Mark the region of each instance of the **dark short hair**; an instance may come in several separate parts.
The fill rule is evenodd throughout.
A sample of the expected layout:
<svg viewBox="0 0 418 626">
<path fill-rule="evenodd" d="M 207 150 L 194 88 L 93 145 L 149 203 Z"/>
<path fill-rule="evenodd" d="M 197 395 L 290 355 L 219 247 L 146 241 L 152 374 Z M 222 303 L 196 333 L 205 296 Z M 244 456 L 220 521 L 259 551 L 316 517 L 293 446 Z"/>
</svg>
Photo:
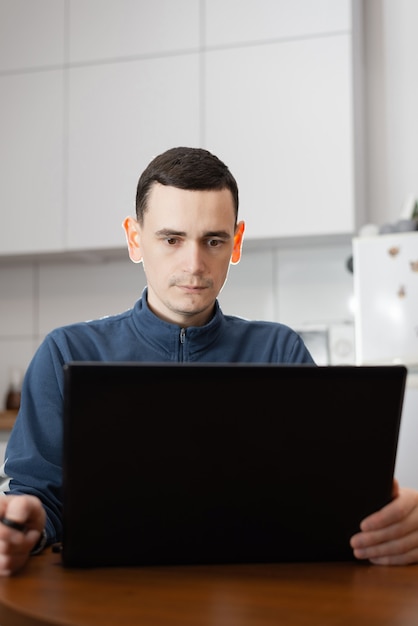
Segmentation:
<svg viewBox="0 0 418 626">
<path fill-rule="evenodd" d="M 176 147 L 166 151 L 153 159 L 140 176 L 137 187 L 136 200 L 136 213 L 138 221 L 142 224 L 144 215 L 147 209 L 148 196 L 152 187 L 156 182 L 165 185 L 187 190 L 215 190 L 230 189 L 234 204 L 236 222 L 238 217 L 238 207 L 239 203 L 237 182 L 227 166 L 217 157 L 204 148 Z"/>
</svg>

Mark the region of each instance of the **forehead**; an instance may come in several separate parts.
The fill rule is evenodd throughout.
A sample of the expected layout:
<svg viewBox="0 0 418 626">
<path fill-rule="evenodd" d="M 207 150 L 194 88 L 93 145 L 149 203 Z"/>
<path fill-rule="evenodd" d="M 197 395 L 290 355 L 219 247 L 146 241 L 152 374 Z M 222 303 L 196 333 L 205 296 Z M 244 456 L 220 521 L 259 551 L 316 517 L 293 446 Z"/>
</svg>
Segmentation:
<svg viewBox="0 0 418 626">
<path fill-rule="evenodd" d="M 222 223 L 224 229 L 226 224 L 233 228 L 235 224 L 235 212 L 233 198 L 229 189 L 215 190 L 186 190 L 171 186 L 167 186 L 156 183 L 152 186 L 148 197 L 147 206 L 143 221 L 167 220 L 171 223 L 181 220 L 197 220 L 201 223 L 212 222 Z"/>
</svg>

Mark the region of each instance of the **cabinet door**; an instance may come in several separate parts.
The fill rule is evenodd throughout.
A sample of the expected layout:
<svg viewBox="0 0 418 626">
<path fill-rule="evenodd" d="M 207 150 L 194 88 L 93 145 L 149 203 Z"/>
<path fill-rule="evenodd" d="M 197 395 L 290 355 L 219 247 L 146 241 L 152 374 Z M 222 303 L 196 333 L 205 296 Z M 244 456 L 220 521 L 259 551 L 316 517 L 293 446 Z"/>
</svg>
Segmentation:
<svg viewBox="0 0 418 626">
<path fill-rule="evenodd" d="M 26 254 L 61 250 L 63 245 L 63 212 L 64 200 L 63 177 L 63 70 L 4 75 L 0 77 L 1 108 L 0 125 L 0 254 Z"/>
<path fill-rule="evenodd" d="M 64 200 L 63 177 L 63 106 L 64 74 L 62 67 L 64 60 L 64 24 L 65 0 L 36 0 L 38 1 L 2 2 L 0 13 L 0 97 L 1 101 L 0 136 L 0 254 L 26 254 L 61 249 L 63 244 L 63 206 Z"/>
<path fill-rule="evenodd" d="M 132 60 L 140 55 L 148 57 L 183 52 L 187 50 L 195 50 L 200 46 L 199 36 L 200 2 L 196 0 L 72 0 L 68 1 L 69 30 L 69 60 L 71 64 L 87 63 L 91 64 L 103 60 L 121 61 Z"/>
<path fill-rule="evenodd" d="M 65 61 L 64 54 L 65 47 L 64 34 L 64 23 L 67 0 L 20 0 L 16 1 L 0 0 L 0 73 L 14 71 L 25 72 L 42 68 L 47 69 L 61 65 Z"/>
<path fill-rule="evenodd" d="M 205 117 L 204 124 L 206 146 L 223 156 L 237 177 L 241 193 L 241 215 L 247 222 L 246 238 L 256 239 L 351 233 L 355 222 L 353 156 L 354 147 L 352 53 L 353 15 L 358 13 L 358 0 L 260 0 L 256 3 L 237 0 L 212 0 L 206 5 L 205 38 L 206 46 L 204 80 Z"/>
<path fill-rule="evenodd" d="M 273 41 L 322 36 L 350 31 L 352 16 L 352 3 L 359 0 L 256 0 L 210 0 L 205 7 L 205 44 L 210 47 L 231 46 L 266 43 Z"/>
<path fill-rule="evenodd" d="M 194 0 L 119 0 L 111 2 L 100 0 L 72 0 L 69 5 L 69 52 L 71 68 L 69 72 L 68 193 L 66 247 L 71 250 L 125 247 L 125 239 L 121 224 L 127 214 L 135 215 L 136 186 L 140 173 L 155 155 L 174 145 L 196 145 L 200 144 L 199 55 L 199 3 Z"/>
<path fill-rule="evenodd" d="M 206 141 L 208 148 L 224 158 L 237 178 L 241 194 L 241 217 L 247 221 L 246 238 L 263 238 L 350 233 L 354 230 L 353 147 L 351 37 L 348 33 L 334 36 L 291 40 L 268 44 L 210 51 L 206 53 L 205 83 L 206 97 Z"/>
<path fill-rule="evenodd" d="M 135 214 L 136 187 L 140 173 L 155 155 L 175 145 L 199 145 L 199 85 L 198 74 L 199 62 L 197 53 L 136 61 L 120 64 L 75 68 L 70 71 L 68 213 L 66 246 L 70 249 L 125 247 L 125 239 L 121 225 L 125 216 Z"/>
</svg>

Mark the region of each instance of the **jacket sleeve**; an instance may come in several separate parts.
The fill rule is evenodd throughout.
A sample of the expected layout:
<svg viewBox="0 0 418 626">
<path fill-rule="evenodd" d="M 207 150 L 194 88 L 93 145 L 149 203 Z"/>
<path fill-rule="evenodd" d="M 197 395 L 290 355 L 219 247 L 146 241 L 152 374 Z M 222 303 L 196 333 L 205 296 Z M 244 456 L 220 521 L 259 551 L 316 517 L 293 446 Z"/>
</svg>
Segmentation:
<svg viewBox="0 0 418 626">
<path fill-rule="evenodd" d="M 290 348 L 289 355 L 287 358 L 287 362 L 293 363 L 308 364 L 315 365 L 314 360 L 309 350 L 303 340 L 301 336 L 296 332 L 292 332 L 291 337 L 293 338 L 293 342 L 290 343 Z"/>
<path fill-rule="evenodd" d="M 49 544 L 62 539 L 62 448 L 63 426 L 63 357 L 52 337 L 48 335 L 35 354 L 25 374 L 22 386 L 21 405 L 16 421 L 9 438 L 5 453 L 5 460 L 0 472 L 0 489 L 5 494 L 29 494 L 37 496 L 44 505 L 47 515 L 46 530 Z"/>
</svg>

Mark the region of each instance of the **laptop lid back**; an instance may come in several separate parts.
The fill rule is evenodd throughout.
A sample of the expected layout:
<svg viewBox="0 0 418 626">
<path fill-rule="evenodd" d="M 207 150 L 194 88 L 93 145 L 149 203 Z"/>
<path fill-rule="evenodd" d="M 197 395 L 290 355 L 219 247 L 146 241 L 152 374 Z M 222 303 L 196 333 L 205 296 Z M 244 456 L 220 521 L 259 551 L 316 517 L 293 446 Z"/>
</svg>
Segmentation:
<svg viewBox="0 0 418 626">
<path fill-rule="evenodd" d="M 346 560 L 353 558 L 348 539 L 358 530 L 361 520 L 390 501 L 406 375 L 404 366 L 310 366 L 304 365 L 83 363 L 66 364 L 65 369 L 63 476 L 63 563 L 67 566 L 98 566 Z"/>
</svg>

